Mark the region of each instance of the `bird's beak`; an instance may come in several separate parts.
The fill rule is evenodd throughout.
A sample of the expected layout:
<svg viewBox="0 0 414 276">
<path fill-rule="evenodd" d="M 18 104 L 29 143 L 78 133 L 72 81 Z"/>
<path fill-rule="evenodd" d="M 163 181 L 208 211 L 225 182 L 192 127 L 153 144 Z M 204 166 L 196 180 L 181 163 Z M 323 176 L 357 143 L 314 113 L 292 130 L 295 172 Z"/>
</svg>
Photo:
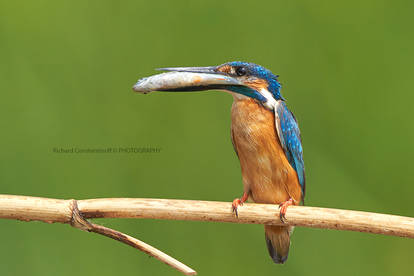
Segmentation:
<svg viewBox="0 0 414 276">
<path fill-rule="evenodd" d="M 228 87 L 233 86 L 241 86 L 245 85 L 236 78 L 227 75 L 217 70 L 217 66 L 211 66 L 207 67 L 184 67 L 162 68 L 157 70 L 168 71 L 168 72 L 141 79 L 133 86 L 133 90 L 137 92 L 148 93 L 152 91 L 197 91 L 217 89 L 220 90 L 227 90 Z"/>
<path fill-rule="evenodd" d="M 210 73 L 215 74 L 219 71 L 217 71 L 217 66 L 208 66 L 206 67 L 172 67 L 158 68 L 155 70 L 162 71 L 183 72 L 203 73 Z"/>
</svg>

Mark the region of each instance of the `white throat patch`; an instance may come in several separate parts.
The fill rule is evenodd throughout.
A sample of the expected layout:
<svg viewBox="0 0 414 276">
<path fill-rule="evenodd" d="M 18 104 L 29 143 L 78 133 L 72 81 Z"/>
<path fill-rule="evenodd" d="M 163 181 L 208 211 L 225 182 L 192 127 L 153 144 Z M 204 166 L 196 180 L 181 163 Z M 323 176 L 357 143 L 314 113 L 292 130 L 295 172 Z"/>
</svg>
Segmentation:
<svg viewBox="0 0 414 276">
<path fill-rule="evenodd" d="M 271 110 L 274 110 L 277 104 L 277 101 L 275 100 L 273 96 L 266 88 L 263 88 L 258 92 L 268 100 L 264 103 L 263 104 L 264 106 Z"/>
</svg>

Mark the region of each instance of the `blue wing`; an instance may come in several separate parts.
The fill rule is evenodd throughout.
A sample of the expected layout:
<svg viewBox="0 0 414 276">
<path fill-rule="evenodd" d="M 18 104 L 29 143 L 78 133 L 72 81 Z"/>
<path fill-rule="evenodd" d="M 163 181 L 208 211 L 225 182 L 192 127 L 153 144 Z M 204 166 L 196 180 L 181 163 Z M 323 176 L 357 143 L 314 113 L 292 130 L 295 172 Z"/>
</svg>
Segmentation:
<svg viewBox="0 0 414 276">
<path fill-rule="evenodd" d="M 299 182 L 301 186 L 303 199 L 305 195 L 305 173 L 303 157 L 303 150 L 302 148 L 300 131 L 296 120 L 294 116 L 283 101 L 279 101 L 275 108 L 275 118 L 276 128 L 278 133 L 279 139 L 281 143 L 288 160 L 290 164 L 296 171 L 298 176 Z"/>
</svg>

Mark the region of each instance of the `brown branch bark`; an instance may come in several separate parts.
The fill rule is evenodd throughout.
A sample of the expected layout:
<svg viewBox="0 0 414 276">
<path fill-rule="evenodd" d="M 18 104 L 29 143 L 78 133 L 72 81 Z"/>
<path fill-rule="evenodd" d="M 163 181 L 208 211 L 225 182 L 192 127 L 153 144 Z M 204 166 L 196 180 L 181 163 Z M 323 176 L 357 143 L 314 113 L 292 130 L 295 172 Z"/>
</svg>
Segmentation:
<svg viewBox="0 0 414 276">
<path fill-rule="evenodd" d="M 0 218 L 28 221 L 35 220 L 51 223 L 53 222 L 66 223 L 80 229 L 98 233 L 120 241 L 139 249 L 157 258 L 187 275 L 195 275 L 195 271 L 165 254 L 138 240 L 114 230 L 91 223 L 85 220 L 95 218 L 142 218 L 180 220 L 215 221 L 220 222 L 245 223 L 283 225 L 278 216 L 279 212 L 278 206 L 266 204 L 245 204 L 238 209 L 238 218 L 231 213 L 231 202 L 197 201 L 187 200 L 148 199 L 126 198 L 108 198 L 84 200 L 64 200 L 8 195 L 0 195 Z M 292 206 L 287 209 L 285 225 L 291 225 L 318 228 L 355 231 L 403 237 L 414 238 L 414 218 L 357 211 L 299 206 Z"/>
<path fill-rule="evenodd" d="M 64 200 L 24 196 L 4 195 L 0 195 L 0 218 L 21 220 L 24 221 L 42 221 L 48 223 L 52 223 L 56 222 L 69 224 L 74 227 L 85 231 L 97 233 L 121 242 L 140 250 L 149 255 L 154 257 L 168 265 L 176 269 L 186 275 L 197 275 L 196 271 L 159 250 L 135 238 L 115 230 L 89 222 L 85 218 L 78 206 L 79 201 L 73 200 Z"/>
</svg>

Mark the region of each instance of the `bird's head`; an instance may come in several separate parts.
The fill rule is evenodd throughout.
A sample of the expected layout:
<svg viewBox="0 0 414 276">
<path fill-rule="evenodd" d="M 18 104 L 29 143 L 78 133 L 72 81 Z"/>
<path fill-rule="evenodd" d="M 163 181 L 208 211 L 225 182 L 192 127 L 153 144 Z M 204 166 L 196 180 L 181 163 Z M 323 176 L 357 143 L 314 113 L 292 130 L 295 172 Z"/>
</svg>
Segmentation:
<svg viewBox="0 0 414 276">
<path fill-rule="evenodd" d="M 214 90 L 224 90 L 243 95 L 257 100 L 267 107 L 272 108 L 275 102 L 283 99 L 280 93 L 281 86 L 277 79 L 278 76 L 262 66 L 246 62 L 235 61 L 216 66 L 202 67 L 178 67 L 160 68 L 159 70 L 171 72 L 153 76 L 148 78 L 141 79 L 134 85 L 133 89 L 138 92 L 163 91 L 191 91 Z"/>
</svg>

